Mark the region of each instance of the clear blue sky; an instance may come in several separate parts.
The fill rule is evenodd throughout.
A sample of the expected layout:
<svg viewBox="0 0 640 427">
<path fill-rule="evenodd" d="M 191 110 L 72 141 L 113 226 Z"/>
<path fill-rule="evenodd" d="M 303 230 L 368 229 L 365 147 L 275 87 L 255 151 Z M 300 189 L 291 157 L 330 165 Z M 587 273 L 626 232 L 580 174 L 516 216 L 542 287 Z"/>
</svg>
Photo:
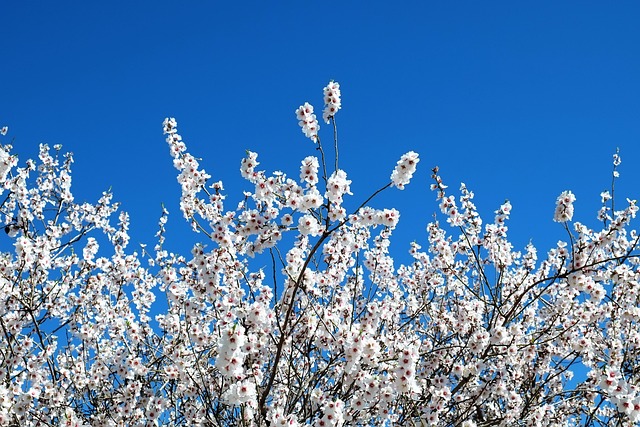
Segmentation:
<svg viewBox="0 0 640 427">
<path fill-rule="evenodd" d="M 132 218 L 132 241 L 152 243 L 162 201 L 171 212 L 172 243 L 179 248 L 182 222 L 177 206 L 179 190 L 160 124 L 165 116 L 176 116 L 185 141 L 214 179 L 223 179 L 234 201 L 243 185 L 237 168 L 246 148 L 259 152 L 263 168 L 297 175 L 299 161 L 314 150 L 301 133 L 293 111 L 306 100 L 322 110 L 322 88 L 331 78 L 342 84 L 343 108 L 338 115 L 342 167 L 348 171 L 357 201 L 385 183 L 399 156 L 410 149 L 421 153 L 420 170 L 408 190 L 388 192 L 373 206 L 400 208 L 402 217 L 395 249 L 404 253 L 408 240 L 427 241 L 422 230 L 438 207 L 428 189 L 430 169 L 437 164 L 446 182 L 455 190 L 461 180 L 475 191 L 477 203 L 487 221 L 506 198 L 514 204 L 510 230 L 519 248 L 531 238 L 542 252 L 564 235 L 560 226 L 552 222 L 555 199 L 562 190 L 571 189 L 577 195 L 576 218 L 594 225 L 600 192 L 610 186 L 612 153 L 620 146 L 622 161 L 618 195 L 640 199 L 640 8 L 638 1 L 510 1 L 392 2 L 378 0 L 363 2 L 190 1 L 186 2 L 5 2 L 0 8 L 0 126 L 6 125 L 22 160 L 36 155 L 38 143 L 61 144 L 75 155 L 74 189 L 78 199 L 94 200 L 110 186 Z M 326 124 L 319 135 L 329 142 Z"/>
</svg>

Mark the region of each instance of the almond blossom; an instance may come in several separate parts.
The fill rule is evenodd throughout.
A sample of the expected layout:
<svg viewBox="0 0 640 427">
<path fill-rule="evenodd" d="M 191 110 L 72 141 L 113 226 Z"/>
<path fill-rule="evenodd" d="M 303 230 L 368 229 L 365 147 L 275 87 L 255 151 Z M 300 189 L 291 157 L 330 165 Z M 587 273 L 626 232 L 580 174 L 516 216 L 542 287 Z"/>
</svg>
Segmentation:
<svg viewBox="0 0 640 427">
<path fill-rule="evenodd" d="M 402 189 L 413 179 L 420 157 L 412 151 L 403 155 L 372 195 L 353 195 L 347 172 L 326 158 L 319 143 L 317 121 L 309 103 L 296 111 L 305 135 L 317 142 L 320 158 L 310 155 L 293 167 L 295 176 L 259 169 L 258 153 L 247 151 L 239 166 L 247 189 L 236 197 L 203 169 L 207 162 L 191 154 L 174 118 L 164 120 L 163 129 L 177 178 L 180 212 L 200 240 L 186 253 L 172 253 L 165 240 L 170 212 L 161 208 L 155 244 L 131 247 L 130 219 L 107 191 L 87 202 L 77 202 L 72 193 L 72 155 L 42 144 L 37 159 L 20 163 L 9 144 L 0 146 L 1 219 L 6 227 L 0 264 L 0 426 L 356 426 L 631 426 L 640 424 L 640 304 L 639 233 L 631 227 L 638 210 L 636 200 L 617 201 L 613 187 L 602 194 L 597 224 L 577 221 L 573 193 L 565 190 L 558 199 L 553 219 L 560 223 L 556 244 L 544 251 L 530 244 L 519 250 L 510 240 L 509 217 L 518 208 L 506 200 L 484 221 L 474 202 L 476 195 L 464 184 L 452 193 L 434 166 L 431 173 L 435 216 L 421 224 L 409 249 L 391 245 L 402 211 L 378 205 L 375 196 L 391 187 Z M 339 84 L 333 82 L 324 91 L 327 121 L 340 107 Z M 615 184 L 621 159 L 617 152 L 613 163 Z"/>
</svg>

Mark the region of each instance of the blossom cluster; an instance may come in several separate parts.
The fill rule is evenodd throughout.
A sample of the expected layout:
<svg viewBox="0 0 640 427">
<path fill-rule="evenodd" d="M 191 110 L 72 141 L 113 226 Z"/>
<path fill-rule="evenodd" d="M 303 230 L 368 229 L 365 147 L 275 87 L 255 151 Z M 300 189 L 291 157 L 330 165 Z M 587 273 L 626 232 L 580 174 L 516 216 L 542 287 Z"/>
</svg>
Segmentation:
<svg viewBox="0 0 640 427">
<path fill-rule="evenodd" d="M 565 222 L 569 221 L 573 218 L 574 208 L 573 204 L 576 199 L 574 194 L 570 191 L 564 191 L 557 197 L 556 207 L 554 215 L 554 221 L 559 222 Z"/>
<path fill-rule="evenodd" d="M 248 189 L 231 205 L 221 181 L 213 181 L 187 147 L 172 117 L 162 124 L 180 187 L 180 210 L 201 241 L 185 254 L 170 252 L 166 242 L 168 209 L 162 209 L 155 246 L 130 248 L 129 219 L 107 191 L 92 202 L 77 202 L 71 190 L 73 157 L 42 144 L 37 159 L 19 164 L 9 145 L 0 146 L 0 188 L 5 198 L 0 208 L 5 234 L 0 257 L 0 427 L 62 425 L 85 427 L 146 426 L 340 426 L 355 425 L 410 426 L 640 426 L 640 234 L 630 226 L 639 209 L 632 199 L 614 209 L 613 190 L 603 193 L 599 226 L 573 222 L 575 197 L 569 191 L 560 194 L 554 216 L 562 238 L 545 253 L 530 244 L 518 251 L 509 240 L 510 201 L 498 206 L 489 222 L 483 220 L 466 185 L 451 194 L 435 167 L 432 176 L 438 214 L 415 239 L 403 264 L 391 242 L 401 214 L 397 209 L 373 206 L 373 195 L 351 208 L 352 182 L 337 164 L 311 155 L 301 160 L 292 176 L 260 169 L 257 153 L 247 151 L 239 166 Z M 401 189 L 411 181 L 420 157 L 409 151 L 374 196 L 392 186 Z M 318 134 L 312 108 L 302 107 L 301 124 L 307 136 Z M 339 85 L 330 83 L 330 104 L 340 108 Z M 614 157 L 614 173 L 621 161 Z"/>
<path fill-rule="evenodd" d="M 311 139 L 312 141 L 316 141 L 319 128 L 319 125 L 315 114 L 314 113 L 314 107 L 307 102 L 305 104 L 299 107 L 296 111 L 296 115 L 299 121 L 299 124 L 301 128 L 306 137 Z"/>
<path fill-rule="evenodd" d="M 339 109 L 341 109 L 341 97 L 340 86 L 338 82 L 331 81 L 323 90 L 324 94 L 324 101 L 325 107 L 323 111 L 323 119 L 328 125 L 330 122 L 330 118 L 333 118 Z"/>
<path fill-rule="evenodd" d="M 402 190 L 410 181 L 416 170 L 417 164 L 419 161 L 419 155 L 412 151 L 410 151 L 402 156 L 391 175 L 391 179 L 392 185 Z"/>
</svg>

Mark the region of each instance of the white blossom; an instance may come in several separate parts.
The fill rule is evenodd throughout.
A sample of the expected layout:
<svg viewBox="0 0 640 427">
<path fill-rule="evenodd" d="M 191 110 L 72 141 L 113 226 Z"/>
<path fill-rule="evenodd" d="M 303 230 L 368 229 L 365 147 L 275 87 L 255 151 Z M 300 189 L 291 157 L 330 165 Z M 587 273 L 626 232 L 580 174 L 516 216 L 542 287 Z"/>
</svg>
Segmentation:
<svg viewBox="0 0 640 427">
<path fill-rule="evenodd" d="M 315 142 L 317 139 L 317 134 L 320 127 L 319 126 L 316 116 L 313 112 L 314 112 L 313 106 L 306 102 L 305 104 L 299 107 L 296 111 L 296 115 L 299 121 L 299 124 L 305 136 Z"/>
<path fill-rule="evenodd" d="M 640 419 L 640 371 L 633 366 L 640 352 L 639 253 L 640 234 L 631 227 L 638 210 L 636 200 L 615 199 L 613 189 L 600 195 L 602 221 L 594 225 L 576 222 L 560 229 L 554 246 L 544 251 L 530 244 L 519 250 L 507 225 L 513 207 L 508 200 L 496 208 L 491 220 L 483 221 L 465 184 L 453 195 L 433 168 L 434 214 L 415 230 L 407 259 L 397 258 L 407 250 L 393 242 L 401 211 L 382 207 L 371 194 L 353 195 L 347 173 L 325 151 L 318 157 L 309 155 L 291 169 L 294 176 L 258 169 L 257 153 L 247 151 L 239 169 L 245 186 L 228 195 L 221 180 L 211 181 L 203 166 L 209 163 L 189 151 L 173 118 L 165 119 L 163 129 L 176 174 L 182 215 L 197 235 L 178 238 L 195 242 L 186 253 L 171 253 L 167 208 L 160 209 L 155 244 L 129 245 L 132 222 L 109 191 L 98 195 L 96 202 L 78 202 L 72 193 L 72 157 L 42 143 L 35 159 L 20 163 L 9 145 L 0 148 L 0 171 L 5 239 L 0 251 L 0 425 L 140 426 L 145 425 L 270 425 L 279 426 L 406 425 L 461 426 L 495 425 L 566 426 L 590 418 L 602 425 L 636 425 Z M 387 183 L 372 195 L 391 187 L 405 188 L 420 158 L 411 151 L 401 158 Z M 564 223 L 573 219 L 575 195 L 567 190 L 558 198 L 554 220 Z M 312 109 L 302 106 L 301 119 L 303 130 L 318 142 Z M 326 104 L 339 109 L 340 96 L 336 82 L 328 90 Z"/>
<path fill-rule="evenodd" d="M 337 112 L 341 107 L 341 97 L 340 86 L 338 82 L 332 81 L 323 89 L 324 95 L 324 101 L 325 107 L 323 111 L 323 119 L 328 125 L 330 122 L 330 118 L 334 117 Z"/>
<path fill-rule="evenodd" d="M 554 215 L 554 221 L 559 222 L 566 222 L 572 220 L 574 211 L 573 203 L 576 199 L 574 195 L 571 191 L 563 191 L 557 199 L 555 212 Z"/>
<path fill-rule="evenodd" d="M 410 151 L 402 156 L 391 175 L 392 186 L 394 186 L 401 190 L 409 183 L 416 169 L 417 164 L 419 161 L 419 157 L 417 153 Z"/>
</svg>

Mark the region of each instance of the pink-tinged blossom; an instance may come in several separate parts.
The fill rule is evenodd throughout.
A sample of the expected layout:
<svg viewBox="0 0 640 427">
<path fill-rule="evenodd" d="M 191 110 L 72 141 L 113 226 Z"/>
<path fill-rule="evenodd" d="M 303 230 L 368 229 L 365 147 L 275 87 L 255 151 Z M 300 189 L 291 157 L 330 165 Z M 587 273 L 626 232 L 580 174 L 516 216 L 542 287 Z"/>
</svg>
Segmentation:
<svg viewBox="0 0 640 427">
<path fill-rule="evenodd" d="M 416 169 L 417 164 L 419 161 L 419 155 L 412 151 L 410 151 L 402 156 L 391 175 L 391 185 L 396 187 L 401 190 L 409 183 Z"/>
</svg>

